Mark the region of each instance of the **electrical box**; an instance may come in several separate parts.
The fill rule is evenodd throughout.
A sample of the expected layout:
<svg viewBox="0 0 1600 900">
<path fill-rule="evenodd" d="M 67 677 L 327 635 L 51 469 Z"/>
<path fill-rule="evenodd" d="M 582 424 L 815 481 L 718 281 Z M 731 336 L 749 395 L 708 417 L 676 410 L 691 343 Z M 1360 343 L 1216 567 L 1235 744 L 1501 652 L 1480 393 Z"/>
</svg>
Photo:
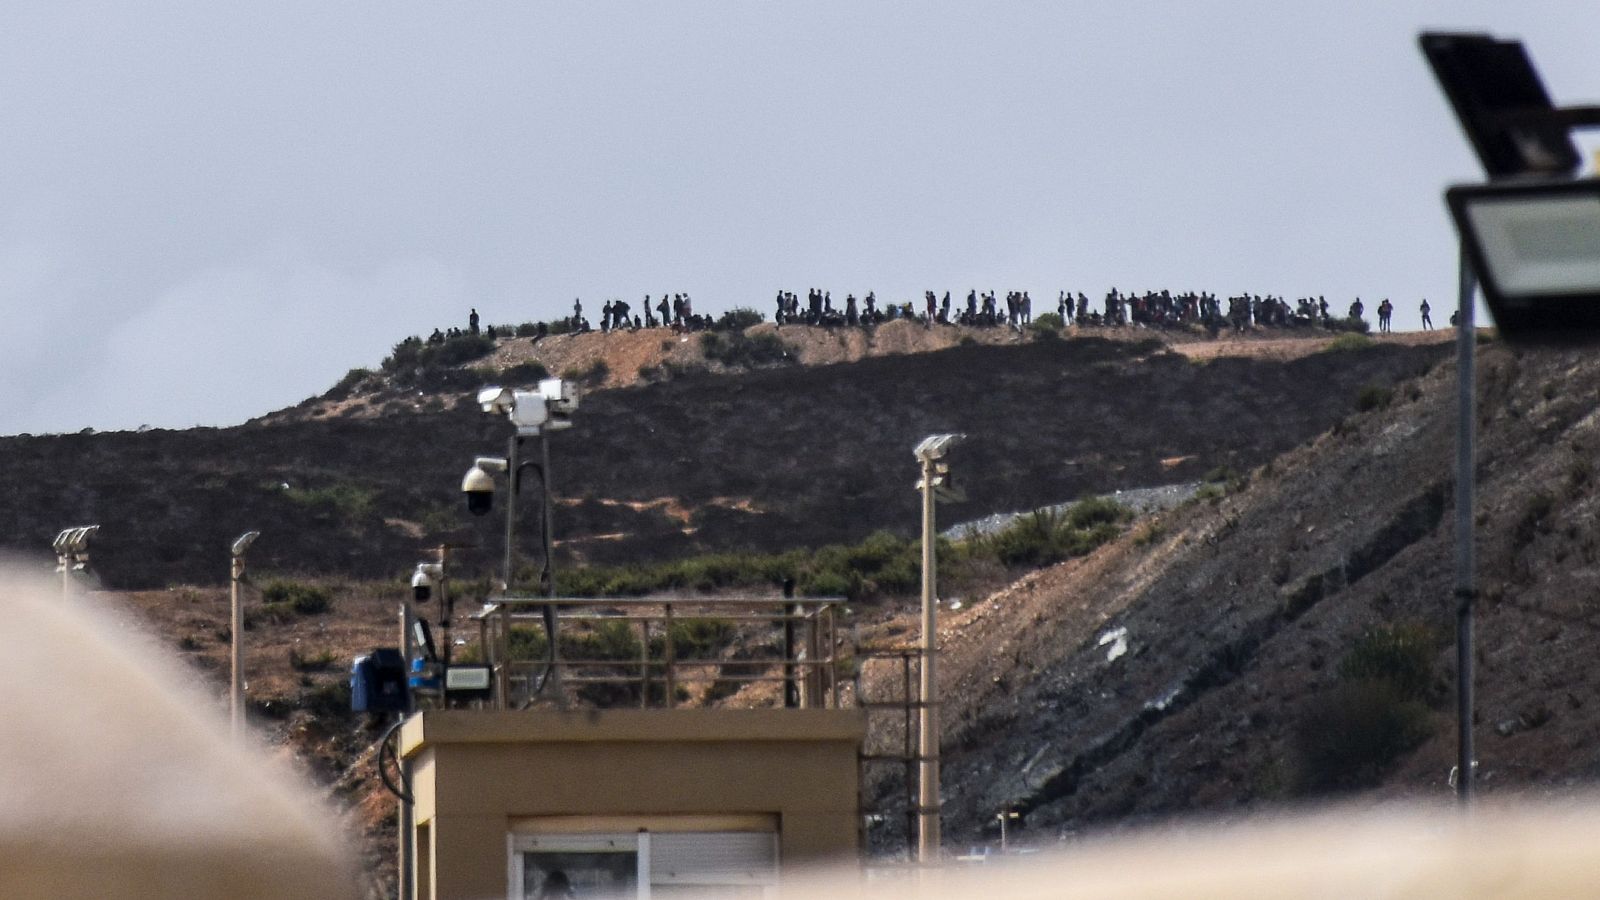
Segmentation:
<svg viewBox="0 0 1600 900">
<path fill-rule="evenodd" d="M 351 677 L 351 707 L 354 712 L 382 713 L 389 712 L 406 712 L 409 708 L 409 695 L 405 662 L 400 650 L 393 648 L 380 648 L 365 656 L 359 657 L 353 663 Z"/>
</svg>

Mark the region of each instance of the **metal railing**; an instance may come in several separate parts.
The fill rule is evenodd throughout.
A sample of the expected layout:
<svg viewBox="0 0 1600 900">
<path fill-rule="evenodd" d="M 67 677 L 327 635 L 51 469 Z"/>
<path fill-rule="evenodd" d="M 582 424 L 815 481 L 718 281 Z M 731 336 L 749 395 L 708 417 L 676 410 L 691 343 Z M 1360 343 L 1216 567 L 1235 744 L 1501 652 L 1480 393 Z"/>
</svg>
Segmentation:
<svg viewBox="0 0 1600 900">
<path fill-rule="evenodd" d="M 779 684 L 783 706 L 835 709 L 841 705 L 841 663 L 836 615 L 843 598 L 719 596 L 715 597 L 675 596 L 628 598 L 554 598 L 526 595 L 503 595 L 493 599 L 472 617 L 478 625 L 477 648 L 469 653 L 491 668 L 492 688 L 486 704 L 498 709 L 519 709 L 548 700 L 558 705 L 674 707 L 697 699 L 690 689 L 698 689 L 701 703 L 760 682 Z M 704 642 L 692 638 L 696 630 L 739 632 L 740 651 L 705 652 Z M 557 607 L 557 653 L 550 659 L 542 612 L 550 603 Z"/>
</svg>

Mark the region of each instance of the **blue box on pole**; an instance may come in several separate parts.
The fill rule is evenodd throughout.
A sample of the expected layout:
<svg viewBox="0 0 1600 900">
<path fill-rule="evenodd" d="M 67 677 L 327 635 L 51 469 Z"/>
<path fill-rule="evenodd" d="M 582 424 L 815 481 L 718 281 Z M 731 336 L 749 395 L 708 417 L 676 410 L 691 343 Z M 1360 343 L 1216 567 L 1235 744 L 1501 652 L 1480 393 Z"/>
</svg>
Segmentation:
<svg viewBox="0 0 1600 900">
<path fill-rule="evenodd" d="M 407 675 L 403 657 L 400 651 L 394 648 L 380 648 L 365 656 L 359 657 L 353 663 L 351 677 L 351 709 L 356 712 L 406 712 L 409 708 L 409 694 L 407 686 Z"/>
</svg>

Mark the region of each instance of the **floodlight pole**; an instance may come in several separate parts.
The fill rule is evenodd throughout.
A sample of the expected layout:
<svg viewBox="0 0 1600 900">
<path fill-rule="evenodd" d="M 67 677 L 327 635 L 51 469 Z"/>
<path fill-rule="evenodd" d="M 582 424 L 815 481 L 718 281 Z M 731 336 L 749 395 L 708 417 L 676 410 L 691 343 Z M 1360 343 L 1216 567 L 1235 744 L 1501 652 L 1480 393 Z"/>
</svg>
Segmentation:
<svg viewBox="0 0 1600 900">
<path fill-rule="evenodd" d="M 65 603 L 70 603 L 72 599 L 72 570 L 73 560 L 71 555 L 67 553 L 58 553 L 58 568 L 62 576 L 62 598 Z"/>
<path fill-rule="evenodd" d="M 1458 745 L 1456 796 L 1462 807 L 1471 804 L 1475 774 L 1473 730 L 1474 696 L 1474 649 L 1473 616 L 1475 595 L 1474 496 L 1475 467 L 1475 346 L 1474 309 L 1475 277 L 1463 247 L 1459 256 L 1459 291 L 1457 344 L 1458 424 L 1456 475 L 1456 558 L 1455 589 L 1457 632 L 1457 691 Z"/>
<path fill-rule="evenodd" d="M 935 532 L 935 493 L 936 461 L 931 454 L 922 454 L 921 460 L 922 528 L 922 639 L 919 692 L 918 773 L 918 861 L 925 866 L 938 863 L 941 840 L 939 730 L 936 675 L 937 631 Z"/>
<path fill-rule="evenodd" d="M 243 618 L 241 596 L 241 584 L 244 574 L 244 560 L 242 554 L 235 553 L 231 557 L 230 588 L 230 722 L 231 735 L 236 741 L 241 737 L 243 722 L 243 670 L 242 647 Z"/>
</svg>

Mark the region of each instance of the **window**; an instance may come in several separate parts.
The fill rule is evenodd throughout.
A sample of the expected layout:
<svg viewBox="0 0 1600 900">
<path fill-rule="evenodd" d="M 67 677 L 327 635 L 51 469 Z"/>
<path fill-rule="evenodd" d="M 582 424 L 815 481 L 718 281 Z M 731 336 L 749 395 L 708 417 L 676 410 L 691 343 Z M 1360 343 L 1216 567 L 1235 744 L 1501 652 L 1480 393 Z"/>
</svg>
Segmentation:
<svg viewBox="0 0 1600 900">
<path fill-rule="evenodd" d="M 510 835 L 510 899 L 515 900 L 543 900 L 547 898 L 668 898 L 684 896 L 761 900 L 776 894 L 778 854 L 776 830 L 726 831 L 675 830 L 674 826 L 694 826 L 694 822 L 650 821 L 658 830 L 642 828 L 632 832 L 593 833 L 588 831 L 519 833 Z"/>
</svg>

